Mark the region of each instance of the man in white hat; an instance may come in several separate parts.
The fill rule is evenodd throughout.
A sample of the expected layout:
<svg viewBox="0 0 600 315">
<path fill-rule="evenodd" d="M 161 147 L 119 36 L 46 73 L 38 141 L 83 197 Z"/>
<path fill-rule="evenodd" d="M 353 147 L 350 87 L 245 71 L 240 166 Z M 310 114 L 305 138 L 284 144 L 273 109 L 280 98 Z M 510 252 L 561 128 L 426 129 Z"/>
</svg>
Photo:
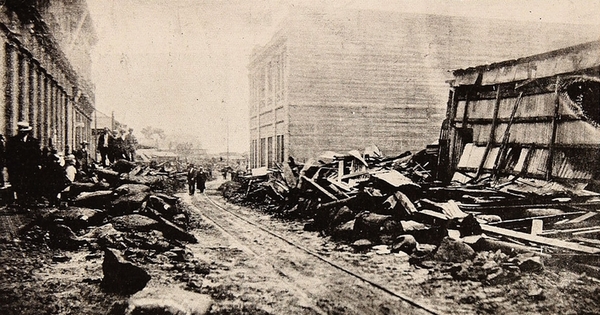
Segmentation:
<svg viewBox="0 0 600 315">
<path fill-rule="evenodd" d="M 10 182 L 16 194 L 18 204 L 22 205 L 34 201 L 39 194 L 39 190 L 36 184 L 36 178 L 38 174 L 41 160 L 41 153 L 38 140 L 30 135 L 32 128 L 26 121 L 17 122 L 17 135 L 9 138 L 6 147 L 6 164 Z"/>
</svg>

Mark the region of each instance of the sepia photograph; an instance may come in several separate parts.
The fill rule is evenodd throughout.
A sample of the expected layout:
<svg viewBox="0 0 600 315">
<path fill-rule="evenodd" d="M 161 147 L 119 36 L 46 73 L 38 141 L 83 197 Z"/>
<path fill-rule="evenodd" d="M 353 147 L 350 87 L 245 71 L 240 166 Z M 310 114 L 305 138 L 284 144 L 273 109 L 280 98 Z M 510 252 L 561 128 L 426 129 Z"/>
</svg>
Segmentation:
<svg viewBox="0 0 600 315">
<path fill-rule="evenodd" d="M 0 314 L 168 315 L 523 314 L 600 314 L 600 0 L 0 0 Z"/>
</svg>

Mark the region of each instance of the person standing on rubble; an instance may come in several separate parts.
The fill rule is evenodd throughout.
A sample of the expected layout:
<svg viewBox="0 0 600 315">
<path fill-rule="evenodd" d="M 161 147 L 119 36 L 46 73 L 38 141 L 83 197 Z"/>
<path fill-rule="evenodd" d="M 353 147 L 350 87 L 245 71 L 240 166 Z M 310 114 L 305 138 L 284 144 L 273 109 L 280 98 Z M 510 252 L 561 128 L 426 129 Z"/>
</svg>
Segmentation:
<svg viewBox="0 0 600 315">
<path fill-rule="evenodd" d="M 17 135 L 9 138 L 6 147 L 6 164 L 10 181 L 16 195 L 17 203 L 22 206 L 32 202 L 36 199 L 38 190 L 36 186 L 37 181 L 36 179 L 39 173 L 41 157 L 41 152 L 38 140 L 30 135 L 32 128 L 27 121 L 17 122 Z"/>
<path fill-rule="evenodd" d="M 88 142 L 84 140 L 79 144 L 81 145 L 80 149 L 76 150 L 73 155 L 75 156 L 76 162 L 75 164 L 76 168 L 86 174 L 88 174 L 89 168 L 89 159 Z"/>
<path fill-rule="evenodd" d="M 188 169 L 187 176 L 188 187 L 188 191 L 190 195 L 194 195 L 195 193 L 197 177 L 197 171 L 195 168 L 194 164 L 190 164 Z"/>
<path fill-rule="evenodd" d="M 56 207 L 60 206 L 61 192 L 67 185 L 67 180 L 65 170 L 61 165 L 61 158 L 56 152 L 51 152 L 47 158 L 42 169 L 40 180 L 44 186 L 43 193 L 48 201 L 48 206 L 52 207 Z"/>
<path fill-rule="evenodd" d="M 110 150 L 112 146 L 112 137 L 111 135 L 108 127 L 105 127 L 101 135 L 99 136 L 98 141 L 97 149 L 101 156 L 101 162 L 102 166 L 106 166 L 110 164 L 110 159 L 111 157 Z"/>
<path fill-rule="evenodd" d="M 126 157 L 128 161 L 134 162 L 135 160 L 135 155 L 138 143 L 136 138 L 133 134 L 133 128 L 129 128 L 128 132 L 125 136 Z"/>
</svg>

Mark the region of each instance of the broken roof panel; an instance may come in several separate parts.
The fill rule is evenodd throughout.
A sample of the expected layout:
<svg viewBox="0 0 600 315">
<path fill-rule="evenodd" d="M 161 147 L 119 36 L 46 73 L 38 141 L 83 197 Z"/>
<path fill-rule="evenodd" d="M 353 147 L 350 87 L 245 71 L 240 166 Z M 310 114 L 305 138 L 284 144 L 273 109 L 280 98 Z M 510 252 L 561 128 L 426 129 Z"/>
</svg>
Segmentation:
<svg viewBox="0 0 600 315">
<path fill-rule="evenodd" d="M 391 170 L 390 171 L 373 174 L 373 178 L 374 177 L 381 180 L 386 182 L 394 187 L 398 187 L 410 185 L 413 186 L 419 186 L 412 181 L 412 180 L 398 172 L 399 171 Z"/>
<path fill-rule="evenodd" d="M 455 70 L 453 73 L 455 77 L 454 86 L 465 85 L 474 85 L 479 75 L 482 75 L 482 85 L 504 83 L 521 80 L 553 76 L 557 74 L 573 72 L 581 70 L 600 66 L 600 40 L 599 40 L 531 56 L 497 63 L 464 69 Z"/>
</svg>

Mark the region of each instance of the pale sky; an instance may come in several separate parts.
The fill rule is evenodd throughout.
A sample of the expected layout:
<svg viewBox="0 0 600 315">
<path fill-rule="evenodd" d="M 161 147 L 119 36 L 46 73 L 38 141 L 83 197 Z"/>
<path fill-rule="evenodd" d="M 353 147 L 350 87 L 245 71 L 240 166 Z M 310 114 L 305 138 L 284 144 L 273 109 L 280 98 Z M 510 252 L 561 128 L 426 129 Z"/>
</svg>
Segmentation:
<svg viewBox="0 0 600 315">
<path fill-rule="evenodd" d="M 96 86 L 96 106 L 99 111 L 109 114 L 114 111 L 116 119 L 139 131 L 148 125 L 164 129 L 167 134 L 189 135 L 196 138 L 209 152 L 224 152 L 229 144 L 230 151 L 244 152 L 248 150 L 248 81 L 247 66 L 252 48 L 258 44 L 263 45 L 269 40 L 290 7 L 297 6 L 367 8 L 381 10 L 506 19 L 531 20 L 550 22 L 600 25 L 600 0 L 358 0 L 354 1 L 230 0 L 87 0 L 99 40 L 93 51 L 93 81 Z"/>
</svg>

